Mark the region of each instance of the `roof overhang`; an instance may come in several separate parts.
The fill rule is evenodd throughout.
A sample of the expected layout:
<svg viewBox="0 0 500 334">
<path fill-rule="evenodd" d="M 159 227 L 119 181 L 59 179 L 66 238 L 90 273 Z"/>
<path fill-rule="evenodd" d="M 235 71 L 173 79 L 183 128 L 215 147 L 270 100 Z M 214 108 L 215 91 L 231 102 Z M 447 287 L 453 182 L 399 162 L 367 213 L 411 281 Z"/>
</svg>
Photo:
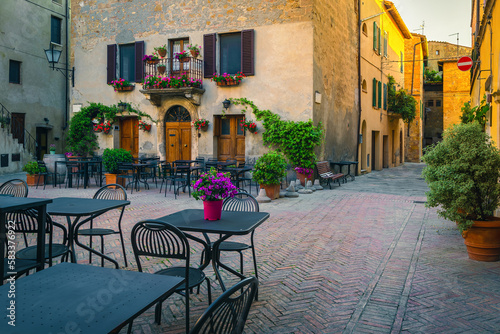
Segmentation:
<svg viewBox="0 0 500 334">
<path fill-rule="evenodd" d="M 413 38 L 409 30 L 400 15 L 393 3 L 391 1 L 387 1 L 383 1 L 384 8 L 385 10 L 388 14 L 394 21 L 398 27 L 402 34 L 404 38 L 409 39 Z"/>
</svg>

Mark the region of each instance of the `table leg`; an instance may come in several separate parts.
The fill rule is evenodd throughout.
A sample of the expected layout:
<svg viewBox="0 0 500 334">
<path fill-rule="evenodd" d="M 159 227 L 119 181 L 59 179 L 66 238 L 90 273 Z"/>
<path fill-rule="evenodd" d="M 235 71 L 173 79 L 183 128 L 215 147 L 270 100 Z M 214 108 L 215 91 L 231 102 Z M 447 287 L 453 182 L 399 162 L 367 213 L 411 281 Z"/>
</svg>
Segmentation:
<svg viewBox="0 0 500 334">
<path fill-rule="evenodd" d="M 85 164 L 84 173 L 84 189 L 86 189 L 88 185 L 88 167 L 89 163 L 85 163 L 84 166 Z"/>
<path fill-rule="evenodd" d="M 45 236 L 46 230 L 45 232 L 46 222 L 46 206 L 45 205 L 38 207 L 37 225 L 38 223 L 37 244 L 37 260 L 38 266 L 37 271 L 43 270 L 45 262 Z"/>
<path fill-rule="evenodd" d="M 221 287 L 222 291 L 226 291 L 226 288 L 222 280 L 222 278 L 220 274 L 219 267 L 221 267 L 238 277 L 242 279 L 246 278 L 246 276 L 245 276 L 231 268 L 220 262 L 219 251 L 219 247 L 222 242 L 228 239 L 231 235 L 224 235 L 213 244 L 212 249 L 212 263 L 214 271 L 219 282 Z"/>
<path fill-rule="evenodd" d="M 73 239 L 74 239 L 73 227 L 77 224 L 80 217 L 77 217 L 74 222 L 71 222 L 71 218 L 68 216 L 65 218 L 67 219 L 68 229 L 68 245 L 71 250 L 71 262 L 76 263 L 77 263 L 76 256 Z"/>
</svg>

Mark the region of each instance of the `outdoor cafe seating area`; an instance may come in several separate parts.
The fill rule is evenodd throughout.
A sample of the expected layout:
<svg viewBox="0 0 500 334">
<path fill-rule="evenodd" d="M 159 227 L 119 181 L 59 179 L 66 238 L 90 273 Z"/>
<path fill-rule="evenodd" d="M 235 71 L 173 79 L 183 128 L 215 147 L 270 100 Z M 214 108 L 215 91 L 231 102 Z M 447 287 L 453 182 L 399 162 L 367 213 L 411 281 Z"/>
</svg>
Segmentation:
<svg viewBox="0 0 500 334">
<path fill-rule="evenodd" d="M 186 332 L 199 333 L 204 326 L 216 332 L 211 326 L 221 326 L 221 333 L 232 327 L 237 334 L 242 331 L 253 300 L 258 300 L 258 260 L 254 236 L 269 217 L 268 213 L 260 211 L 259 204 L 251 192 L 258 193 L 258 186 L 251 181 L 252 166 L 240 163 L 235 160 L 221 161 L 200 158 L 169 163 L 156 158 L 145 158 L 121 165 L 123 184 L 104 185 L 102 162 L 97 158 L 86 160 L 65 160 L 66 172 L 63 178 L 56 173 L 43 182 L 47 198 L 35 198 L 28 195 L 30 189 L 24 181 L 15 178 L 0 185 L 0 225 L 1 229 L 0 266 L 3 286 L 0 286 L 0 304 L 9 306 L 8 290 L 15 284 L 17 305 L 24 305 L 16 308 L 17 324 L 24 332 L 63 330 L 69 321 L 84 333 L 133 331 L 135 320 L 154 306 L 154 322 L 161 324 L 162 308 L 168 307 L 170 296 L 177 294 L 182 297 Z M 151 192 L 156 188 L 160 196 L 191 198 L 192 182 L 212 168 L 228 174 L 238 193 L 224 200 L 220 221 L 205 221 L 203 209 L 181 209 L 164 216 L 156 215 L 153 208 L 150 215 L 137 220 L 130 231 L 123 230 L 122 222 L 132 201 L 129 195 L 143 191 Z M 66 188 L 83 186 L 86 195 L 93 191 L 93 196 L 79 197 L 50 197 L 50 188 L 60 190 L 63 183 Z M 196 323 L 190 317 L 190 300 L 194 294 L 205 302 L 206 310 Z M 85 308 L 87 299 L 101 297 L 103 312 L 96 312 Z M 120 245 L 121 255 L 110 254 L 106 243 L 114 237 Z M 239 265 L 225 263 L 223 253 L 239 254 Z M 252 263 L 244 269 L 244 252 L 251 254 Z M 8 317 L 0 326 L 1 333 L 9 333 Z M 213 285 L 218 287 L 218 296 L 213 296 Z M 29 304 L 32 299 L 38 300 L 37 304 Z M 54 171 L 61 164 L 55 161 Z M 106 220 L 104 227 L 99 220 Z M 220 308 L 229 314 L 221 314 Z"/>
<path fill-rule="evenodd" d="M 169 304 L 169 297 L 177 293 L 185 298 L 186 333 L 197 333 L 206 331 L 223 332 L 232 327 L 237 334 L 242 331 L 253 300 L 257 299 L 258 272 L 245 274 L 221 262 L 220 252 L 252 250 L 256 269 L 253 232 L 270 217 L 268 213 L 260 212 L 258 204 L 253 196 L 245 192 L 225 200 L 221 220 L 207 224 L 203 216 L 203 209 L 184 210 L 162 217 L 152 215 L 137 222 L 129 235 L 124 236 L 121 223 L 127 207 L 131 204 L 125 188 L 118 184 L 99 187 L 99 181 L 89 169 L 88 188 L 96 184 L 94 197 L 88 198 L 67 197 L 45 198 L 33 198 L 29 196 L 29 188 L 24 181 L 17 179 L 0 184 L 1 247 L 0 252 L 2 284 L 0 288 L 0 304 L 10 305 L 8 290 L 16 287 L 16 330 L 23 332 L 64 331 L 69 321 L 83 333 L 112 332 L 116 333 L 127 326 L 129 332 L 134 328 L 133 320 L 154 306 L 155 322 L 161 323 L 161 308 Z M 172 163 L 174 172 L 164 174 L 166 163 L 144 163 L 150 170 L 142 167 L 134 170 L 134 177 L 127 185 L 130 192 L 144 189 L 143 183 L 175 188 L 168 178 L 182 170 L 185 178 L 195 178 L 206 169 L 199 161 Z M 198 297 L 206 300 L 206 310 L 194 324 L 190 319 L 189 295 L 204 282 L 206 295 Z M 121 243 L 124 263 L 120 263 L 106 253 L 105 238 L 116 233 Z M 211 283 L 204 271 L 210 267 L 215 273 L 221 292 L 218 298 L 212 298 Z M 96 222 L 104 215 L 113 210 L 117 211 L 116 219 L 104 228 L 96 227 Z M 83 308 L 87 298 L 102 298 L 102 312 Z M 240 244 L 241 249 L 226 240 L 235 235 L 252 236 L 248 244 Z M 226 286 L 221 273 L 222 269 L 236 278 L 235 286 Z M 127 259 L 124 238 L 131 239 L 134 258 Z M 10 333 L 9 318 L 0 324 L 0 333 Z M 167 263 L 160 259 L 170 259 L 177 264 L 159 269 L 159 263 Z M 78 248 L 88 252 L 84 257 L 77 258 Z M 241 213 L 249 209 L 247 202 L 251 202 L 251 211 Z M 193 168 L 180 167 L 192 164 Z M 159 257 L 161 262 L 151 260 Z M 34 305 L 30 300 L 38 300 Z"/>
</svg>

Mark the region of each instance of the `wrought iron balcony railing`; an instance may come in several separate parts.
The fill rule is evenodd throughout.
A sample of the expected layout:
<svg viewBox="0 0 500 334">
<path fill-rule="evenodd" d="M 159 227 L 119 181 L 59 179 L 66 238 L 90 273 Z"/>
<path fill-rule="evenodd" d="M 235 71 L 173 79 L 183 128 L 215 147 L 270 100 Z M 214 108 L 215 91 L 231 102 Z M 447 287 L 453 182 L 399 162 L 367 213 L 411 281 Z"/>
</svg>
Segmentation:
<svg viewBox="0 0 500 334">
<path fill-rule="evenodd" d="M 163 77 L 175 77 L 177 78 L 185 75 L 189 78 L 201 83 L 203 78 L 203 61 L 192 57 L 188 57 L 185 61 L 179 61 L 179 59 L 173 58 L 163 58 L 156 61 L 151 62 L 146 62 L 145 67 L 144 78 L 145 80 L 148 76 Z"/>
</svg>

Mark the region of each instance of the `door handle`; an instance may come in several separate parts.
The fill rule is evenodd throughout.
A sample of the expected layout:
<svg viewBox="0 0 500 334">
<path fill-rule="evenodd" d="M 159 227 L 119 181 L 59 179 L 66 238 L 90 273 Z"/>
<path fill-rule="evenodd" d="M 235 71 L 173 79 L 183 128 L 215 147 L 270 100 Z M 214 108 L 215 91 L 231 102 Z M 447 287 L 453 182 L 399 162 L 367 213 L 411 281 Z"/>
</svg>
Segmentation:
<svg viewBox="0 0 500 334">
<path fill-rule="evenodd" d="M 185 144 L 184 147 L 187 147 L 187 144 Z"/>
<path fill-rule="evenodd" d="M 171 144 L 172 148 L 174 145 L 175 144 Z"/>
</svg>

